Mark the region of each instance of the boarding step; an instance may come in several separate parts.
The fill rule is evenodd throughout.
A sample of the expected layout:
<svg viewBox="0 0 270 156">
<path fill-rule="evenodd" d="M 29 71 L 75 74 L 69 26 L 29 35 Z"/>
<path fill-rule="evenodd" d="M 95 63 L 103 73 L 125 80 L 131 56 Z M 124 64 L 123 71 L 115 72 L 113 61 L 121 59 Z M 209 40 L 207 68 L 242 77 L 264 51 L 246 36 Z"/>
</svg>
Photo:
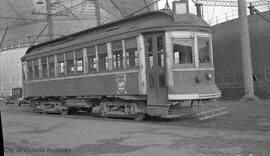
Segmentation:
<svg viewBox="0 0 270 156">
<path fill-rule="evenodd" d="M 229 112 L 226 110 L 226 107 L 221 107 L 219 108 L 218 108 L 206 111 L 201 112 L 196 114 L 198 118 L 200 121 L 208 119 L 214 117 L 226 114 Z"/>
</svg>

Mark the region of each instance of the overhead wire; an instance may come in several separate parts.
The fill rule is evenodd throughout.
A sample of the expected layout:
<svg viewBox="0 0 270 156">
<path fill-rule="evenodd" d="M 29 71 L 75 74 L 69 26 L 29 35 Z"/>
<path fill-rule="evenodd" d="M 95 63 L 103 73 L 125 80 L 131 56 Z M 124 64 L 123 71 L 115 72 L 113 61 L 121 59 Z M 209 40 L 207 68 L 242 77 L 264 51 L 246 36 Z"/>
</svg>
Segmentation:
<svg viewBox="0 0 270 156">
<path fill-rule="evenodd" d="M 214 6 L 211 18 L 210 24 L 210 26 L 213 21 L 214 13 L 215 13 L 216 5 L 214 5 Z M 216 0 L 215 0 L 215 4 L 216 4 Z"/>
<path fill-rule="evenodd" d="M 10 29 L 22 26 L 23 25 L 32 24 L 36 22 L 40 22 L 41 21 L 46 20 L 46 17 L 44 17 L 37 19 L 33 19 L 31 22 L 31 23 L 16 25 L 8 28 Z M 72 6 L 67 9 L 72 9 L 78 7 L 79 7 L 85 3 L 88 3 L 90 1 L 83 1 L 83 2 Z M 65 9 L 62 10 L 57 12 L 56 11 L 55 15 L 59 15 L 64 12 L 65 12 Z"/>
<path fill-rule="evenodd" d="M 30 19 L 26 18 L 22 19 L 17 17 L 12 17 L 0 16 L 0 18 L 4 19 L 17 20 L 29 20 L 31 21 L 36 20 L 45 21 L 47 20 L 37 19 Z"/>
</svg>

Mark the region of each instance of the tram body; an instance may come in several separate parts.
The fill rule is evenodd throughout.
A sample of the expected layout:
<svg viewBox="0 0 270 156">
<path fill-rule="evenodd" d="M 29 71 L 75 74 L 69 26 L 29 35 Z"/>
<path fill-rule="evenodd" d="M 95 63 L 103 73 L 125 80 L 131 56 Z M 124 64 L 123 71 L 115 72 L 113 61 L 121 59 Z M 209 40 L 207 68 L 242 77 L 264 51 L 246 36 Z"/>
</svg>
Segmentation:
<svg viewBox="0 0 270 156">
<path fill-rule="evenodd" d="M 221 91 L 215 86 L 213 59 L 211 29 L 209 25 L 199 17 L 188 13 L 182 14 L 177 14 L 172 11 L 164 10 L 142 14 L 93 28 L 31 47 L 22 58 L 23 74 L 23 91 L 24 97 L 40 103 L 43 103 L 60 100 L 68 109 L 73 110 L 77 108 L 91 108 L 92 111 L 99 111 L 100 114 L 110 116 L 123 116 L 139 118 L 143 118 L 145 114 L 156 116 L 171 118 L 182 116 L 191 113 L 192 109 L 192 101 L 209 100 L 217 98 L 221 96 Z"/>
</svg>

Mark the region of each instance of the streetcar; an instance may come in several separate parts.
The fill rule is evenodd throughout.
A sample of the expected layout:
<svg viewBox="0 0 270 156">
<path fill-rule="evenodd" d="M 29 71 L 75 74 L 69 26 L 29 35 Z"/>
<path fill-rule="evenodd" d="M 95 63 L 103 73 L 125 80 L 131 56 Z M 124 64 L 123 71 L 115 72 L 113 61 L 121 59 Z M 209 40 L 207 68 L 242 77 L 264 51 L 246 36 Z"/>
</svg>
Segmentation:
<svg viewBox="0 0 270 156">
<path fill-rule="evenodd" d="M 173 10 L 165 10 L 155 11 L 133 16 L 92 28 L 30 47 L 22 58 L 23 80 L 23 93 L 25 98 L 30 99 L 46 112 L 45 106 L 57 105 L 57 111 L 64 114 L 84 110 L 90 112 L 98 113 L 103 116 L 124 117 L 130 117 L 141 121 L 146 115 L 167 118 L 175 118 L 194 114 L 194 104 L 201 102 L 205 104 L 220 97 L 221 93 L 215 84 L 214 74 L 211 27 L 201 18 L 189 13 L 188 4 L 181 2 L 173 2 Z M 203 119 L 227 113 L 222 106 L 211 110 L 195 112 L 199 115 L 204 114 Z"/>
</svg>

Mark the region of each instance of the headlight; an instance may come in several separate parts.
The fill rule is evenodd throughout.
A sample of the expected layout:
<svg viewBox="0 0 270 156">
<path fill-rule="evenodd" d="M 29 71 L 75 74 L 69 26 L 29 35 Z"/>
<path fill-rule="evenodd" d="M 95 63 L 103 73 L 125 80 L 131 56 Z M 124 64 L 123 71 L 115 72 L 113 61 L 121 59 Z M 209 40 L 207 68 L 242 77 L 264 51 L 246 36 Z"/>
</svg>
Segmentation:
<svg viewBox="0 0 270 156">
<path fill-rule="evenodd" d="M 212 79 L 213 75 L 210 71 L 206 76 L 207 79 L 210 80 Z"/>
</svg>

